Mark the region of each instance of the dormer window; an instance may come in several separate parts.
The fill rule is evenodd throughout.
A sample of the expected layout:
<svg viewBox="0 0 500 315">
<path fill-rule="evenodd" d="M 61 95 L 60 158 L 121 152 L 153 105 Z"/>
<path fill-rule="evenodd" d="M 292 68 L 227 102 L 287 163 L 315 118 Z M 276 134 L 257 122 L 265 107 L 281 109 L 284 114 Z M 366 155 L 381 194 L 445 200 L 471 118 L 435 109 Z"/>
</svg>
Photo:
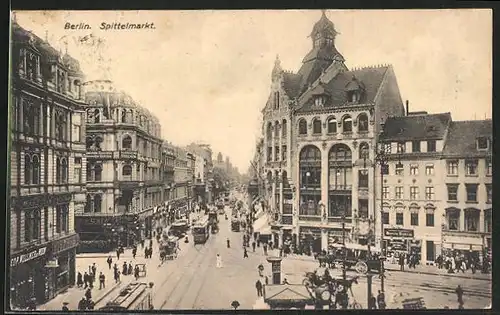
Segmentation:
<svg viewBox="0 0 500 315">
<path fill-rule="evenodd" d="M 322 107 L 325 103 L 325 97 L 323 96 L 317 96 L 316 98 L 315 96 L 314 103 L 316 107 Z"/>
<path fill-rule="evenodd" d="M 353 103 L 357 103 L 359 100 L 359 92 L 357 91 L 349 91 L 348 94 L 348 98 L 349 102 Z"/>
<path fill-rule="evenodd" d="M 489 147 L 489 142 L 487 137 L 481 137 L 477 138 L 477 149 L 480 150 L 487 150 Z"/>
</svg>

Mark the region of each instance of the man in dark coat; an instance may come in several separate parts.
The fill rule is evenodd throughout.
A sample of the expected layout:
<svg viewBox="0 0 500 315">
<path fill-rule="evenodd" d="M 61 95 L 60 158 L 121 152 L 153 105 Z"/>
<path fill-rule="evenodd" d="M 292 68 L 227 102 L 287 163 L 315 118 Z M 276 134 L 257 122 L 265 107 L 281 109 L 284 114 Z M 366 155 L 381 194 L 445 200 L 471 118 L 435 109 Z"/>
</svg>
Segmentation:
<svg viewBox="0 0 500 315">
<path fill-rule="evenodd" d="M 86 289 L 89 285 L 90 281 L 89 276 L 87 272 L 84 272 L 83 280 L 84 282 L 84 289 Z"/>
<path fill-rule="evenodd" d="M 257 296 L 259 297 L 263 296 L 263 294 L 262 290 L 263 286 L 260 280 L 257 280 L 255 285 L 257 292 Z"/>
<path fill-rule="evenodd" d="M 399 258 L 400 271 L 404 271 L 405 260 L 404 255 L 405 254 L 401 254 Z"/>
<path fill-rule="evenodd" d="M 455 291 L 457 295 L 457 300 L 459 304 L 459 307 L 463 307 L 464 304 L 463 299 L 463 290 L 460 285 L 458 285 Z"/>
<path fill-rule="evenodd" d="M 256 243 L 254 240 L 252 243 L 252 248 L 253 252 L 255 252 L 256 244 Z"/>
<path fill-rule="evenodd" d="M 82 272 L 78 272 L 77 277 L 77 287 L 80 287 L 78 288 L 82 287 L 84 282 L 83 281 L 83 277 L 81 273 Z"/>
<path fill-rule="evenodd" d="M 381 309 L 385 309 L 386 305 L 385 300 L 385 294 L 379 290 L 378 291 L 377 300 L 378 308 Z"/>
<path fill-rule="evenodd" d="M 87 302 L 83 296 L 82 298 L 78 303 L 78 310 L 82 310 L 82 311 L 86 309 L 87 307 Z"/>
<path fill-rule="evenodd" d="M 105 288 L 105 275 L 101 272 L 100 271 L 99 280 L 100 285 L 99 287 L 100 291 L 102 288 Z"/>
<path fill-rule="evenodd" d="M 227 243 L 227 248 L 230 248 L 230 241 L 228 237 L 226 241 Z"/>
<path fill-rule="evenodd" d="M 113 260 L 112 259 L 111 255 L 109 255 L 107 259 L 107 264 L 108 262 L 109 269 L 111 269 Z"/>
<path fill-rule="evenodd" d="M 135 245 L 134 248 L 132 250 L 133 259 L 135 259 L 137 252 L 137 248 Z"/>
<path fill-rule="evenodd" d="M 248 258 L 248 255 L 246 247 L 244 247 L 244 253 L 243 258 Z"/>
<path fill-rule="evenodd" d="M 125 262 L 124 261 L 122 269 L 122 273 L 123 275 L 127 275 L 128 273 L 127 263 Z"/>
</svg>

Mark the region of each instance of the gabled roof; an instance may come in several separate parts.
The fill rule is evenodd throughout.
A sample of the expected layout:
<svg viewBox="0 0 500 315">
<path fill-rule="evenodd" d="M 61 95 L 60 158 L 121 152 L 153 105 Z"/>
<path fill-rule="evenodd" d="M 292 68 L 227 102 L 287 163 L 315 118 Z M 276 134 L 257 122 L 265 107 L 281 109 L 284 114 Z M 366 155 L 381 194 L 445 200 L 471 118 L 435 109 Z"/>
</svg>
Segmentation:
<svg viewBox="0 0 500 315">
<path fill-rule="evenodd" d="M 288 72 L 284 72 L 283 75 L 283 82 L 284 86 L 283 87 L 287 95 L 292 99 L 298 96 L 300 92 L 302 79 L 301 75 Z"/>
<path fill-rule="evenodd" d="M 493 131 L 492 120 L 475 120 L 473 121 L 458 121 L 450 123 L 450 128 L 444 148 L 442 153 L 446 156 L 466 157 L 485 156 L 489 153 L 486 151 L 477 151 L 476 140 L 480 137 L 486 137 L 490 139 L 490 154 L 491 150 Z"/>
<path fill-rule="evenodd" d="M 311 298 L 310 293 L 304 285 L 267 285 L 266 288 L 266 295 L 265 299 L 266 301 L 270 300 L 283 301 L 310 300 Z"/>
<path fill-rule="evenodd" d="M 365 68 L 349 71 L 345 71 L 340 73 L 329 82 L 323 84 L 325 89 L 331 96 L 330 100 L 323 107 L 334 107 L 348 105 L 347 92 L 346 88 L 354 76 L 358 81 L 360 86 L 364 86 L 364 91 L 361 99 L 361 103 L 370 103 L 374 102 L 376 96 L 382 84 L 384 77 L 390 66 L 385 66 L 381 67 Z M 311 98 L 313 95 L 313 89 L 305 92 L 301 97 L 298 112 L 306 112 L 318 110 L 312 106 Z"/>
<path fill-rule="evenodd" d="M 437 113 L 439 114 L 416 115 L 397 117 L 390 117 L 386 120 L 384 128 L 384 140 L 405 141 L 431 139 L 444 139 L 446 131 L 452 119 L 450 113 Z"/>
</svg>

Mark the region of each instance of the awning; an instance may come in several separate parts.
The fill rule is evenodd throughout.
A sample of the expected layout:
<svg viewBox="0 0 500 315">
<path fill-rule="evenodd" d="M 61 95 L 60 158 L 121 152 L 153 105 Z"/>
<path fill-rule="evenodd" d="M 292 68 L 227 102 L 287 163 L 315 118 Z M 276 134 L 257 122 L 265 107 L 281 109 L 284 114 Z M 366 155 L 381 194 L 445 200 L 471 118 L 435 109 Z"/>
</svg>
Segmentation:
<svg viewBox="0 0 500 315">
<path fill-rule="evenodd" d="M 271 228 L 269 222 L 269 221 L 266 215 L 264 215 L 262 216 L 254 222 L 253 227 L 254 232 L 262 234 L 260 235 L 269 234 L 270 236 L 271 232 Z"/>
</svg>

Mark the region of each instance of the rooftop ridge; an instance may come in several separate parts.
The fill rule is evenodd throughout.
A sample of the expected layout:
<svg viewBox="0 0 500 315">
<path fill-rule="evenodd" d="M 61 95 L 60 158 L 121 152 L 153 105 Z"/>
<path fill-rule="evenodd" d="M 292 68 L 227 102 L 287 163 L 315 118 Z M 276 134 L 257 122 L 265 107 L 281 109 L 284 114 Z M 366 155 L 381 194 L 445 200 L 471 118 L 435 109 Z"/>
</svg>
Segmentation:
<svg viewBox="0 0 500 315">
<path fill-rule="evenodd" d="M 356 66 L 352 66 L 350 70 L 351 71 L 357 71 L 367 69 L 375 69 L 384 68 L 392 66 L 392 64 L 388 64 L 384 63 L 382 64 L 370 65 Z"/>
</svg>

